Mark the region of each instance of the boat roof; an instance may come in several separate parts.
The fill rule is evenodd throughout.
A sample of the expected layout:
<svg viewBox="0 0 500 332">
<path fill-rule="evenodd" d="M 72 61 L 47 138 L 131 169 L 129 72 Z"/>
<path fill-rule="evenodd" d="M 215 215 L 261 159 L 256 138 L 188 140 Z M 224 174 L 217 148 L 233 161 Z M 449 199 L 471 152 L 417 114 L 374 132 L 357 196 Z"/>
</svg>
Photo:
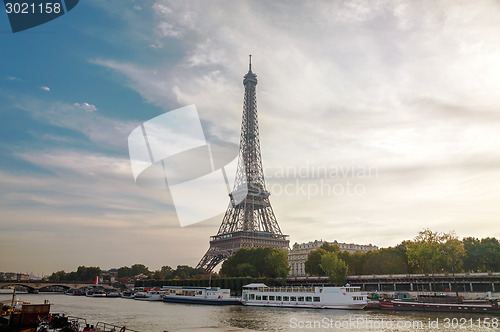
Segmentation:
<svg viewBox="0 0 500 332">
<path fill-rule="evenodd" d="M 254 288 L 265 287 L 269 287 L 266 284 L 262 283 L 253 283 L 249 284 L 246 285 L 242 287 L 244 288 Z"/>
</svg>

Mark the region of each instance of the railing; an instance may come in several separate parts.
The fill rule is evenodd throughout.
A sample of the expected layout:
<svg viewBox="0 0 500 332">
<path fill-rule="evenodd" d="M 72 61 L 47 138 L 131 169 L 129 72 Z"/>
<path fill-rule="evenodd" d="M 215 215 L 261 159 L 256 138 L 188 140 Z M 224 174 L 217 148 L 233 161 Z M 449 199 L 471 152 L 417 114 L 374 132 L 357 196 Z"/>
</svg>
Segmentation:
<svg viewBox="0 0 500 332">
<path fill-rule="evenodd" d="M 102 322 L 98 322 L 96 325 L 95 329 L 100 331 L 115 332 L 122 332 L 126 331 L 139 332 L 139 331 L 132 329 L 128 328 L 125 326 L 120 326 L 113 324 Z"/>
<path fill-rule="evenodd" d="M 289 236 L 287 235 L 277 234 L 266 232 L 247 232 L 239 231 L 237 232 L 212 236 L 210 238 L 211 241 L 221 240 L 228 239 L 236 237 L 250 237 L 254 238 L 273 239 L 289 240 Z"/>
</svg>

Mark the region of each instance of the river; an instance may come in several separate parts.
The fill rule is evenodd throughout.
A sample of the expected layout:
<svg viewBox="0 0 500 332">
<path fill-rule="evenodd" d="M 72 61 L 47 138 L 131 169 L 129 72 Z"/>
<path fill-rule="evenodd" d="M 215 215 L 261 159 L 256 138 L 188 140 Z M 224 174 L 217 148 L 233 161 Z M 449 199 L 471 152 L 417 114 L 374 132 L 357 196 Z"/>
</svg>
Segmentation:
<svg viewBox="0 0 500 332">
<path fill-rule="evenodd" d="M 70 296 L 62 294 L 43 293 L 39 294 L 17 294 L 18 299 L 32 303 L 41 303 L 45 300 L 51 301 L 51 313 L 61 313 L 84 318 L 93 325 L 100 321 L 128 327 L 143 332 L 172 331 L 180 329 L 191 332 L 200 327 L 234 327 L 259 331 L 331 331 L 335 330 L 356 331 L 493 331 L 499 331 L 498 322 L 500 316 L 491 314 L 442 313 L 398 312 L 375 310 L 350 311 L 346 310 L 270 308 L 238 306 L 216 306 L 194 305 L 141 301 L 118 298 L 91 298 L 83 296 Z M 0 300 L 10 299 L 8 294 L 0 294 Z M 209 331 L 220 331 L 217 329 L 209 329 Z"/>
</svg>

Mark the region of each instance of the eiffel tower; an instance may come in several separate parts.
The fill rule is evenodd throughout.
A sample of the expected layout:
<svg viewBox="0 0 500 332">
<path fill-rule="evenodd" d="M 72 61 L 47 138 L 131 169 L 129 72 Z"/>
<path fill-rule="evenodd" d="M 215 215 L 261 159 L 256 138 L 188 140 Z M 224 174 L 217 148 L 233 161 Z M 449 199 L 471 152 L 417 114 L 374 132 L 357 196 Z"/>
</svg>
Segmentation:
<svg viewBox="0 0 500 332">
<path fill-rule="evenodd" d="M 218 264 L 242 248 L 263 247 L 270 247 L 287 250 L 289 246 L 288 235 L 283 235 L 278 224 L 269 200 L 270 193 L 266 189 L 261 157 L 256 99 L 257 76 L 252 71 L 250 54 L 249 71 L 244 77 L 243 83 L 245 91 L 238 167 L 233 190 L 230 195 L 230 203 L 217 234 L 210 237 L 210 248 L 198 264 L 196 268 L 203 268 L 208 272 L 213 270 Z M 236 199 L 246 193 L 245 199 L 241 200 Z"/>
</svg>

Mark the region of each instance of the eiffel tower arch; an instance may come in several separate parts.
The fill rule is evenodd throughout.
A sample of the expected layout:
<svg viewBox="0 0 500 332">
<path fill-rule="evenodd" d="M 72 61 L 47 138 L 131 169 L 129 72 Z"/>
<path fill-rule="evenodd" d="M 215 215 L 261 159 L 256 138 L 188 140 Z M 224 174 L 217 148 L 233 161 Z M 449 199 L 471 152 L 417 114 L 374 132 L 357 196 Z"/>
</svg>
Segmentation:
<svg viewBox="0 0 500 332">
<path fill-rule="evenodd" d="M 210 237 L 210 247 L 196 267 L 201 268 L 211 272 L 216 266 L 241 248 L 264 247 L 270 247 L 287 250 L 289 246 L 288 235 L 283 235 L 278 224 L 269 200 L 270 193 L 266 189 L 261 157 L 260 148 L 256 95 L 257 76 L 252 72 L 250 55 L 249 71 L 244 77 L 243 83 L 245 90 L 240 143 L 240 150 L 237 171 L 233 190 L 230 195 L 230 204 L 225 214 L 217 235 Z M 247 193 L 243 200 L 237 199 L 243 193 Z"/>
</svg>

